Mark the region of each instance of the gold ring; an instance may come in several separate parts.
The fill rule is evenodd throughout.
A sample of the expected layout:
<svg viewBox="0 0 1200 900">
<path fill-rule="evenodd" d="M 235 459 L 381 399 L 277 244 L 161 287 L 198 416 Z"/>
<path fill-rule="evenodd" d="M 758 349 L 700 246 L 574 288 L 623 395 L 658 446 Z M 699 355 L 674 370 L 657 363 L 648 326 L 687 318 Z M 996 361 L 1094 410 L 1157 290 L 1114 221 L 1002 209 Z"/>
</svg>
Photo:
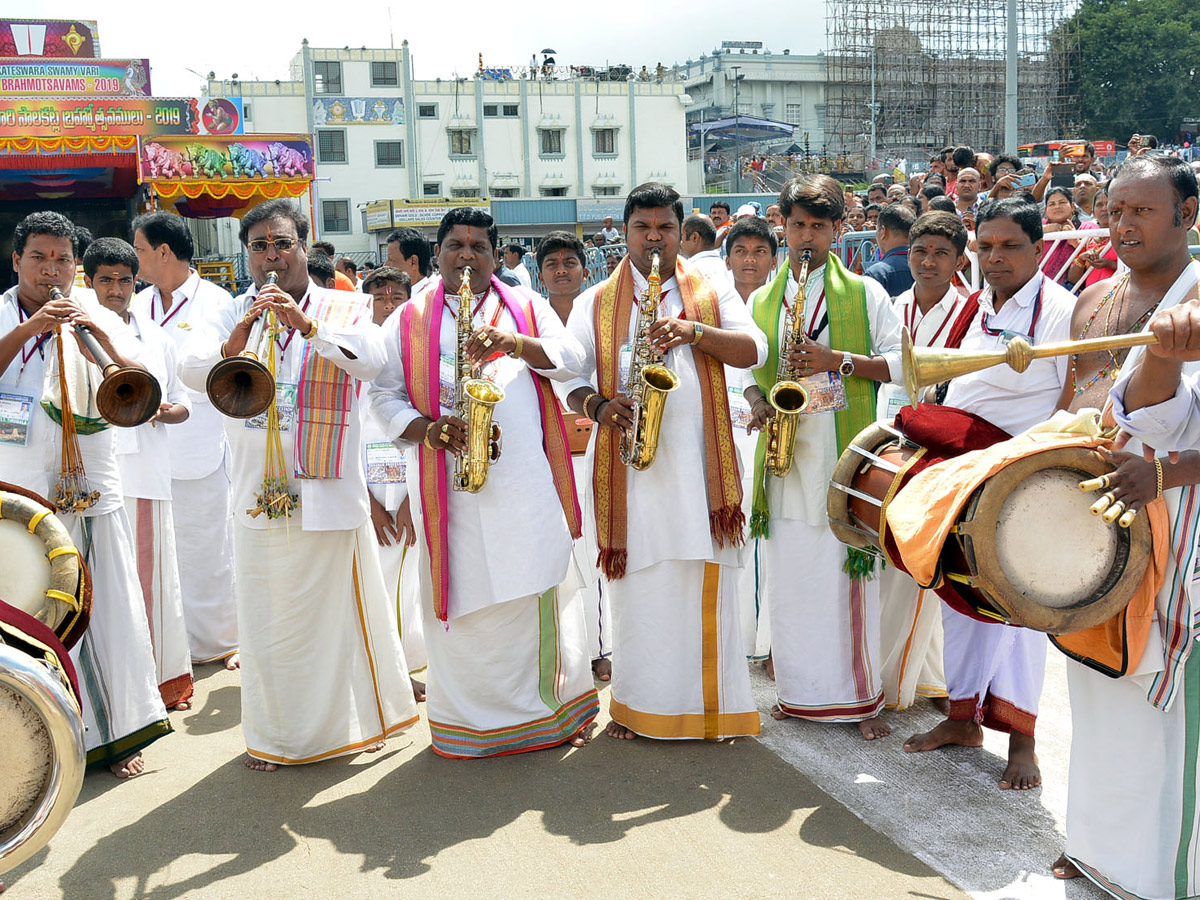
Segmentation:
<svg viewBox="0 0 1200 900">
<path fill-rule="evenodd" d="M 449 426 L 447 422 L 441 426 L 441 431 L 443 435 L 447 434 L 449 430 Z"/>
<path fill-rule="evenodd" d="M 618 413 L 613 412 L 612 419 L 614 422 L 618 422 L 619 418 Z"/>
<path fill-rule="evenodd" d="M 483 343 L 484 348 L 490 348 L 493 343 L 489 336 L 484 338 Z"/>
<path fill-rule="evenodd" d="M 445 443 L 449 443 L 449 435 L 443 431 L 440 436 L 441 442 Z"/>
</svg>

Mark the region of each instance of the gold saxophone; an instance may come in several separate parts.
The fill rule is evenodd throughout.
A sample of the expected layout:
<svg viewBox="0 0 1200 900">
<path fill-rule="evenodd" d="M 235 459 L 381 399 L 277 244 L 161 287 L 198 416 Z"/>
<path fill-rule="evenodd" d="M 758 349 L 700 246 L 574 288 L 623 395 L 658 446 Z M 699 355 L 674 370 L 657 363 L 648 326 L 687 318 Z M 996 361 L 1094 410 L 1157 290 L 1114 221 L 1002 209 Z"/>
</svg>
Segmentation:
<svg viewBox="0 0 1200 900">
<path fill-rule="evenodd" d="M 633 428 L 622 436 L 620 447 L 621 462 L 643 471 L 652 465 L 656 456 L 663 412 L 667 395 L 679 386 L 679 376 L 663 364 L 663 353 L 655 349 L 650 339 L 650 327 L 660 316 L 661 279 L 659 270 L 661 254 L 654 252 L 646 291 L 639 300 L 630 365 L 623 392 L 633 400 Z"/>
<path fill-rule="evenodd" d="M 486 484 L 490 464 L 498 459 L 501 453 L 501 429 L 492 420 L 494 406 L 505 398 L 505 392 L 491 381 L 477 377 L 477 367 L 466 357 L 465 346 L 474 330 L 472 315 L 473 296 L 470 285 L 471 267 L 464 267 L 462 276 L 456 334 L 456 366 L 454 415 L 466 422 L 467 434 L 467 449 L 456 460 L 452 490 L 478 493 Z"/>
<path fill-rule="evenodd" d="M 811 251 L 806 249 L 802 253 L 797 295 L 785 318 L 785 335 L 780 347 L 776 382 L 766 398 L 775 410 L 775 415 L 767 422 L 766 429 L 768 440 L 765 459 L 766 470 L 777 477 L 786 476 L 793 466 L 795 437 L 800 415 L 808 406 L 810 399 L 809 392 L 799 380 L 799 374 L 789 362 L 788 351 L 802 340 L 805 315 L 806 287 Z"/>
</svg>

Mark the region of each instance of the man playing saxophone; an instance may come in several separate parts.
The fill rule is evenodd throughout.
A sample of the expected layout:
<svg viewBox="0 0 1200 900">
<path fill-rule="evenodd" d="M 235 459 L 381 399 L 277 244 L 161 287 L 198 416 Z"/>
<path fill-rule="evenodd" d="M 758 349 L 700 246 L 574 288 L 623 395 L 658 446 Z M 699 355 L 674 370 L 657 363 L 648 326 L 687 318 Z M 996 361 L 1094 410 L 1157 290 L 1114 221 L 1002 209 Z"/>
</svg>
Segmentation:
<svg viewBox="0 0 1200 900">
<path fill-rule="evenodd" d="M 763 429 L 756 455 L 751 533 L 763 539 L 778 705 L 771 714 L 832 722 L 857 722 L 866 740 L 887 735 L 891 729 L 877 717 L 884 703 L 879 677 L 879 581 L 870 577 L 871 558 L 842 546 L 827 528 L 825 495 L 833 468 L 846 444 L 875 418 L 875 383 L 900 380 L 900 323 L 882 286 L 850 273 L 830 249 L 844 213 L 842 186 L 827 175 L 808 175 L 787 182 L 778 202 L 786 221 L 788 262 L 775 279 L 752 294 L 749 304 L 754 321 L 767 333 L 770 350 L 768 364 L 752 373 L 743 372 L 743 392 L 752 409 L 751 428 Z M 791 416 L 777 389 L 774 394 L 778 409 L 768 401 L 774 387 L 789 381 L 798 382 L 808 395 L 808 406 L 791 429 L 786 423 Z"/>
<path fill-rule="evenodd" d="M 599 705 L 592 681 L 581 599 L 558 595 L 581 526 L 569 446 L 551 381 L 572 379 L 583 355 L 548 302 L 529 290 L 504 284 L 495 277 L 497 230 L 490 215 L 476 208 L 455 208 L 446 213 L 438 229 L 437 256 L 440 274 L 386 321 L 383 330 L 387 359 L 369 392 L 373 414 L 389 439 L 398 445 L 417 448 L 416 477 L 407 473 L 414 495 L 411 507 L 422 559 L 421 596 L 429 669 L 426 697 L 434 752 L 446 757 L 471 758 L 523 752 L 587 739 Z M 487 450 L 493 440 L 492 421 L 502 429 L 503 453 L 496 458 Z M 456 413 L 456 399 L 473 395 Z"/>
<path fill-rule="evenodd" d="M 584 348 L 581 380 L 568 386 L 570 408 L 598 422 L 592 481 L 600 565 L 613 606 L 615 631 L 610 734 L 617 738 L 721 738 L 760 732 L 741 640 L 736 590 L 744 533 L 740 477 L 730 418 L 724 368 L 760 366 L 766 357 L 765 339 L 732 286 L 720 295 L 701 275 L 678 259 L 683 211 L 678 193 L 663 184 L 649 183 L 635 188 L 626 200 L 624 219 L 629 255 L 606 281 L 578 297 L 566 326 Z M 642 414 L 624 388 L 640 365 L 647 378 L 640 409 L 660 404 L 657 421 Z M 622 441 L 632 431 L 646 438 L 637 456 L 622 453 Z M 650 317 L 654 275 L 660 279 L 657 312 Z M 657 386 L 657 367 L 669 370 L 677 385 L 669 390 L 670 377 Z M 654 389 L 666 392 L 648 401 Z"/>
</svg>

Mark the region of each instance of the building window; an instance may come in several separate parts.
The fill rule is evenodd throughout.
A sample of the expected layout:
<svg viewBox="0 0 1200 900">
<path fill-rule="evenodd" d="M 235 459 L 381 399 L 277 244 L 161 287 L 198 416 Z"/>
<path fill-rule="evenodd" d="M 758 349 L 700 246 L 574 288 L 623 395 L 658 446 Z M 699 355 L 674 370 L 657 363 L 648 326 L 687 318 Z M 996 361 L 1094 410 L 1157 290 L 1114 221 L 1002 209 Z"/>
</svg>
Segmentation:
<svg viewBox="0 0 1200 900">
<path fill-rule="evenodd" d="M 313 94 L 342 94 L 342 74 L 340 62 L 316 61 L 313 65 Z"/>
<path fill-rule="evenodd" d="M 593 130 L 594 148 L 594 155 L 616 155 L 616 129 L 612 128 L 601 128 Z"/>
<path fill-rule="evenodd" d="M 491 192 L 492 198 L 513 198 L 517 197 L 517 188 L 494 188 Z"/>
<path fill-rule="evenodd" d="M 424 182 L 422 185 L 422 195 L 426 197 L 441 197 L 441 192 L 440 183 L 436 182 Z"/>
<path fill-rule="evenodd" d="M 251 104 L 247 102 L 243 102 L 243 120 L 252 120 L 252 109 Z"/>
<path fill-rule="evenodd" d="M 539 194 L 543 197 L 566 197 L 568 189 L 565 187 L 542 187 Z"/>
<path fill-rule="evenodd" d="M 474 156 L 473 145 L 474 129 L 462 128 L 448 129 L 449 139 L 449 152 L 451 156 Z"/>
<path fill-rule="evenodd" d="M 438 118 L 438 105 L 435 103 L 418 104 L 417 109 L 417 114 L 418 118 L 427 119 L 434 119 Z"/>
<path fill-rule="evenodd" d="M 819 131 L 824 131 L 826 127 L 826 104 L 819 104 L 815 107 L 817 122 L 817 127 Z"/>
<path fill-rule="evenodd" d="M 519 117 L 519 104 L 505 104 L 503 107 L 503 116 L 514 118 Z"/>
<path fill-rule="evenodd" d="M 603 197 L 620 196 L 620 188 L 617 186 L 595 186 L 593 189 L 593 196 L 598 197 Z"/>
<path fill-rule="evenodd" d="M 453 188 L 451 191 L 451 198 L 473 198 L 478 196 L 478 188 Z"/>
<path fill-rule="evenodd" d="M 375 141 L 376 167 L 404 167 L 403 141 Z"/>
<path fill-rule="evenodd" d="M 371 63 L 371 85 L 375 87 L 384 86 L 398 86 L 398 64 L 393 61 L 376 61 Z"/>
<path fill-rule="evenodd" d="M 485 104 L 483 108 L 485 118 L 486 117 L 497 117 L 499 108 L 497 104 Z"/>
<path fill-rule="evenodd" d="M 562 156 L 564 152 L 563 149 L 563 137 L 564 131 L 561 129 L 540 129 L 540 154 L 543 156 Z"/>
<path fill-rule="evenodd" d="M 347 163 L 346 135 L 345 131 L 340 129 L 317 129 L 318 145 L 318 161 L 324 163 Z"/>
<path fill-rule="evenodd" d="M 795 104 L 789 103 L 785 105 L 785 120 L 788 124 L 797 125 L 803 124 L 803 104 Z"/>
<path fill-rule="evenodd" d="M 321 204 L 322 208 L 322 232 L 327 233 L 350 233 L 349 200 L 323 200 Z"/>
</svg>

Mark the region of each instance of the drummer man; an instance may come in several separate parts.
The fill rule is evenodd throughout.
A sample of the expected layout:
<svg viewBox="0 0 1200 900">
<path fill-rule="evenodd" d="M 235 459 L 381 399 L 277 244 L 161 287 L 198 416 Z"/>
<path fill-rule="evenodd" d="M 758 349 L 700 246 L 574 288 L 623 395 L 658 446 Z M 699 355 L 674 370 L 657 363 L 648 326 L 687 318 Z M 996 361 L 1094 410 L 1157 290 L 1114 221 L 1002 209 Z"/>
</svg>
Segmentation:
<svg viewBox="0 0 1200 900">
<path fill-rule="evenodd" d="M 948 718 L 930 731 L 910 737 L 903 747 L 910 752 L 928 751 L 949 744 L 977 747 L 983 745 L 982 725 L 1010 733 L 1008 764 L 1000 780 L 1000 788 L 1024 790 L 1041 785 L 1041 775 L 1035 752 L 1034 729 L 1045 669 L 1046 639 L 1040 632 L 970 618 L 943 603 L 946 681 L 951 703 Z M 1032 345 L 1068 340 L 1075 298 L 1059 285 L 1043 277 L 1038 266 L 1043 250 L 1042 222 L 1038 206 L 1018 199 L 990 201 L 979 210 L 976 221 L 979 259 L 987 286 L 973 297 L 980 305 L 960 344 L 963 350 L 980 351 L 1000 349 L 1014 336 L 1024 336 Z M 951 380 L 944 403 L 974 413 L 1014 436 L 1049 418 L 1058 407 L 1067 372 L 1066 356 L 1035 360 L 1022 374 L 1000 365 Z"/>
</svg>

